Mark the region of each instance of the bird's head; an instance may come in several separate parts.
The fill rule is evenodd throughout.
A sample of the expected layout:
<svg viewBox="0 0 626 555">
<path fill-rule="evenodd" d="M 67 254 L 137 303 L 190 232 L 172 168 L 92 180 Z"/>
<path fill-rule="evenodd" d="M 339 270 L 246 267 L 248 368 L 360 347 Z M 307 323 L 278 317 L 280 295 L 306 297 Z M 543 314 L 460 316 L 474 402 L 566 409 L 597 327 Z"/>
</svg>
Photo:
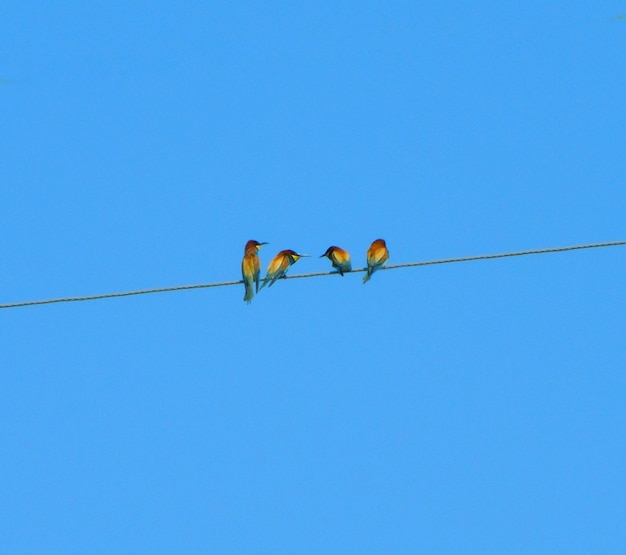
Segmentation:
<svg viewBox="0 0 626 555">
<path fill-rule="evenodd" d="M 330 255 L 338 248 L 335 246 L 330 246 L 326 251 L 325 253 L 320 256 L 320 258 L 325 257 L 331 258 L 330 257 Z"/>
<path fill-rule="evenodd" d="M 245 246 L 244 252 L 255 252 L 260 250 L 261 246 L 268 244 L 267 242 L 259 242 L 255 240 L 248 240 Z"/>
<path fill-rule="evenodd" d="M 307 257 L 310 255 L 306 254 L 302 254 L 290 249 L 284 251 L 282 251 L 283 255 L 288 256 L 292 261 L 292 263 L 294 263 L 299 259 L 303 257 Z"/>
</svg>

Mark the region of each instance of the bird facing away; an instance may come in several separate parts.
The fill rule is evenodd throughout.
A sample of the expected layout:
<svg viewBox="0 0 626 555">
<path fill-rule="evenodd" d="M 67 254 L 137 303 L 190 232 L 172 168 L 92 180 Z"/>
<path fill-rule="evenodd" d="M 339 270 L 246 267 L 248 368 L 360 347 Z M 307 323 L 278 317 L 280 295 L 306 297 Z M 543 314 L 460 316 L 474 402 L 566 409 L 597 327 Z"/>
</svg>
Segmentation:
<svg viewBox="0 0 626 555">
<path fill-rule="evenodd" d="M 389 257 L 389 252 L 383 239 L 376 239 L 371 245 L 367 251 L 367 272 L 363 279 L 363 283 L 367 282 L 375 271 L 382 267 Z"/>
<path fill-rule="evenodd" d="M 350 256 L 348 252 L 336 246 L 330 246 L 321 257 L 327 257 L 331 262 L 333 268 L 337 269 L 338 273 L 343 277 L 344 272 L 350 272 L 352 269 Z"/>
<path fill-rule="evenodd" d="M 310 256 L 305 254 L 299 254 L 293 250 L 287 249 L 289 250 L 282 250 L 273 258 L 268 267 L 266 276 L 260 290 L 266 285 L 271 286 L 278 279 L 284 277 L 289 267 L 300 259 L 298 258 Z"/>
<path fill-rule="evenodd" d="M 253 283 L 256 283 L 256 293 L 259 289 L 260 262 L 258 252 L 260 250 L 261 246 L 267 244 L 266 242 L 260 242 L 253 240 L 249 240 L 246 244 L 244 250 L 244 256 L 242 262 L 242 276 L 245 287 L 244 301 L 248 302 L 249 304 L 254 296 Z"/>
</svg>

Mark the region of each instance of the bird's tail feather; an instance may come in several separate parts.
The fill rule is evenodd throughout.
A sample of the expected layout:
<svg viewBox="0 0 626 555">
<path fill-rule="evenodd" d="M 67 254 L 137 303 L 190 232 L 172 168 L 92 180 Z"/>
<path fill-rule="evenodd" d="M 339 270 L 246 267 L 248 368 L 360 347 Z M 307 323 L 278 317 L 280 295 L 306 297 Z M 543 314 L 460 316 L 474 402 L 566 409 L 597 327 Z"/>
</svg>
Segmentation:
<svg viewBox="0 0 626 555">
<path fill-rule="evenodd" d="M 243 300 L 249 303 L 251 302 L 254 296 L 254 290 L 252 286 L 252 284 L 247 284 L 246 282 L 245 287 L 245 292 Z"/>
</svg>

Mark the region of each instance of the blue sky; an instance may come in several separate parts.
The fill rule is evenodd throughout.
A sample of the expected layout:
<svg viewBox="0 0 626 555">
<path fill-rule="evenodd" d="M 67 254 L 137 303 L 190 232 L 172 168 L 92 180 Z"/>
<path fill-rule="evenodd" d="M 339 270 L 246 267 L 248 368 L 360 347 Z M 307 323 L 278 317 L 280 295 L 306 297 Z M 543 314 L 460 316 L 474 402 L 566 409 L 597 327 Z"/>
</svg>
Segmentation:
<svg viewBox="0 0 626 555">
<path fill-rule="evenodd" d="M 364 287 L 359 274 L 280 282 L 245 305 L 242 286 L 0 311 L 0 544 L 5 553 L 606 553 L 626 550 L 625 249 L 620 248 L 380 272 Z M 460 2 L 69 2 L 6 2 L 0 10 L 0 63 L 2 220 L 0 303 L 236 279 L 247 239 L 270 242 L 261 252 L 263 270 L 276 252 L 287 247 L 317 256 L 299 261 L 291 272 L 325 271 L 330 263 L 317 257 L 332 243 L 348 249 L 359 267 L 372 239 L 386 238 L 392 263 L 625 239 L 626 97 L 624 3 L 607 1 L 558 3 Z"/>
</svg>

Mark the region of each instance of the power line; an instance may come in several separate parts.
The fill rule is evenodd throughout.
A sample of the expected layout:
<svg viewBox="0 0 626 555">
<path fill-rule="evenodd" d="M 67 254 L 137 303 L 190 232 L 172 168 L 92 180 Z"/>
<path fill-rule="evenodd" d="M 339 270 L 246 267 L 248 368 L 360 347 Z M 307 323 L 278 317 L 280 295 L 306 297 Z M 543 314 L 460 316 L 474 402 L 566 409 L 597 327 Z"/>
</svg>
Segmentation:
<svg viewBox="0 0 626 555">
<path fill-rule="evenodd" d="M 378 270 L 380 271 L 403 268 L 486 260 L 512 257 L 554 253 L 578 250 L 620 246 L 626 246 L 626 241 L 618 241 L 549 248 L 502 253 L 443 259 L 389 265 Z M 42 300 L 29 301 L 5 304 L 0 304 L 0 309 L 4 309 L 49 304 L 87 301 L 167 292 L 239 285 L 243 284 L 242 280 L 209 283 L 137 290 L 133 291 L 81 296 L 66 297 Z M 328 272 L 316 272 L 286 276 L 282 279 L 295 279 L 337 275 L 335 271 Z M 365 272 L 367 268 L 354 269 L 351 273 Z"/>
</svg>

